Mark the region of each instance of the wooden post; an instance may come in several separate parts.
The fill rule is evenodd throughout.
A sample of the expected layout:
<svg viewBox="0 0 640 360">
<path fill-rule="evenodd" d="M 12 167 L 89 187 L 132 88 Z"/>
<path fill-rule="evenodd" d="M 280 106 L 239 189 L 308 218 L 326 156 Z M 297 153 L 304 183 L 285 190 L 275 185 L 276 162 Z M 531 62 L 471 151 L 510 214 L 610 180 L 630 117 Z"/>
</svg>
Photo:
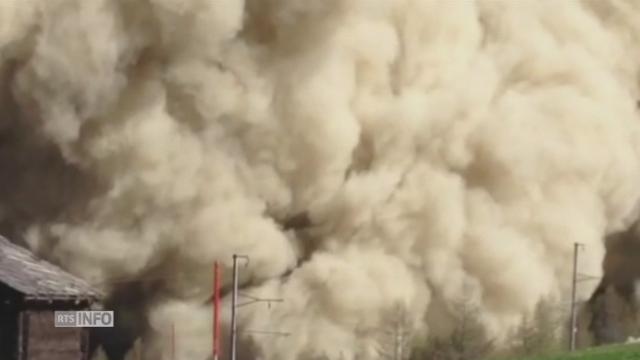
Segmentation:
<svg viewBox="0 0 640 360">
<path fill-rule="evenodd" d="M 89 329 L 80 329 L 81 345 L 82 359 L 85 360 L 89 360 L 90 358 L 90 333 Z"/>
<path fill-rule="evenodd" d="M 18 319 L 18 326 L 17 349 L 17 360 L 25 360 L 25 345 L 26 341 L 25 334 L 25 313 L 23 310 L 19 312 Z"/>
</svg>

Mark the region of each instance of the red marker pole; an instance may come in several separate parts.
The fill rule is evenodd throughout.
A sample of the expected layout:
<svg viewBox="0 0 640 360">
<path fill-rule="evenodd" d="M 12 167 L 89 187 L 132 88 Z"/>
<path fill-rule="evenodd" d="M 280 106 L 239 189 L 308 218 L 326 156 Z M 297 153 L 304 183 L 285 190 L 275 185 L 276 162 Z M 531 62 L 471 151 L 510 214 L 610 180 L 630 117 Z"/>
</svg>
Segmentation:
<svg viewBox="0 0 640 360">
<path fill-rule="evenodd" d="M 218 360 L 221 352 L 220 345 L 220 298 L 221 278 L 220 267 L 218 262 L 214 262 L 214 272 L 213 277 L 214 281 L 213 286 L 213 350 L 213 360 Z"/>
</svg>

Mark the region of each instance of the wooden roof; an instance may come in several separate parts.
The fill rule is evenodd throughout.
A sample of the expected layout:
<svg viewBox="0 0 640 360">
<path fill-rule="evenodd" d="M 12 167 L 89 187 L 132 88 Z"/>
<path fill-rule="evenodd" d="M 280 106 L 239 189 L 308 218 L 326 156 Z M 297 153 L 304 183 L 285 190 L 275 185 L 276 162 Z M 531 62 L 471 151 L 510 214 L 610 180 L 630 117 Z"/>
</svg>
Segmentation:
<svg viewBox="0 0 640 360">
<path fill-rule="evenodd" d="M 101 294 L 90 286 L 86 281 L 74 276 L 57 266 L 37 257 L 27 249 L 12 243 L 0 235 L 0 282 L 4 284 L 29 298 L 64 300 L 77 300 L 81 299 L 96 300 L 100 298 Z"/>
</svg>

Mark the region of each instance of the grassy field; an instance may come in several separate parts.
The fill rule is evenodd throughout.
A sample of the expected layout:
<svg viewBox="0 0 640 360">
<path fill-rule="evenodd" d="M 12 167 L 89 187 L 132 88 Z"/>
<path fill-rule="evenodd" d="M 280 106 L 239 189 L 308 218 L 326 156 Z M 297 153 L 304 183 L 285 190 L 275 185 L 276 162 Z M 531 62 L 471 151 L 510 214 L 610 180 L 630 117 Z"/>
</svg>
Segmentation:
<svg viewBox="0 0 640 360">
<path fill-rule="evenodd" d="M 587 350 L 569 354 L 569 353 L 517 359 L 510 359 L 513 360 L 572 360 L 576 359 L 583 360 L 640 360 L 640 344 L 636 344 L 632 345 L 622 345 L 599 347 Z"/>
</svg>

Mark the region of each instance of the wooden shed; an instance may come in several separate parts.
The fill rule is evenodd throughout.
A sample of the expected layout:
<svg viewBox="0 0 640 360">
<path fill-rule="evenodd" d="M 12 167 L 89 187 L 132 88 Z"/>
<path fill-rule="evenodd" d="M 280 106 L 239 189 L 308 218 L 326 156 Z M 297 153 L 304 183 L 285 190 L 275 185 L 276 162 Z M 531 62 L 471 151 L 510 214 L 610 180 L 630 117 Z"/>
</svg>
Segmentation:
<svg viewBox="0 0 640 360">
<path fill-rule="evenodd" d="M 81 328 L 55 328 L 54 323 L 54 311 L 88 310 L 97 305 L 101 295 L 87 283 L 56 266 L 37 257 L 26 249 L 12 243 L 0 236 L 0 360 L 89 360 L 89 329 Z"/>
</svg>

